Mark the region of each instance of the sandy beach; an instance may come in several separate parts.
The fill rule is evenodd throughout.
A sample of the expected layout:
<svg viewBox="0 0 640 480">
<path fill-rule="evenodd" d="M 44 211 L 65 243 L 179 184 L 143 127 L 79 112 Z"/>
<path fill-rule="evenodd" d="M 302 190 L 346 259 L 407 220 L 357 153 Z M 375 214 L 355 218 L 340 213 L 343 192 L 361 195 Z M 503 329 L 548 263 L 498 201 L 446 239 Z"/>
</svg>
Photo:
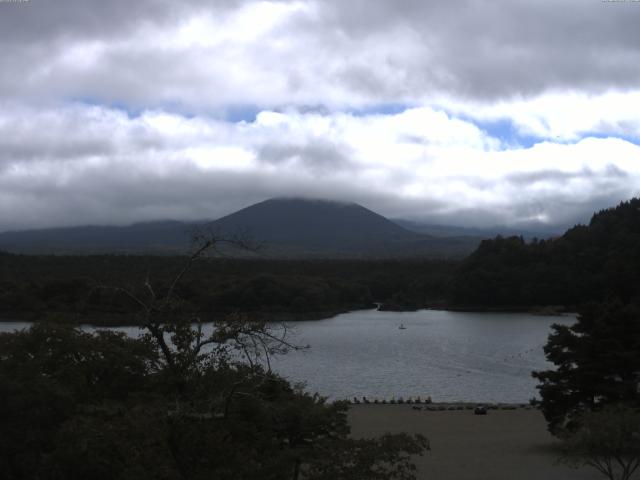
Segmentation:
<svg viewBox="0 0 640 480">
<path fill-rule="evenodd" d="M 351 405 L 349 416 L 353 437 L 376 437 L 386 432 L 395 433 L 403 432 L 424 434 L 430 440 L 431 451 L 416 459 L 419 480 L 595 480 L 601 478 L 599 473 L 589 468 L 573 469 L 557 461 L 558 455 L 554 449 L 554 438 L 546 431 L 546 424 L 540 411 L 534 409 L 490 410 L 486 416 L 474 415 L 472 410 L 440 411 L 414 410 L 411 405 Z"/>
</svg>

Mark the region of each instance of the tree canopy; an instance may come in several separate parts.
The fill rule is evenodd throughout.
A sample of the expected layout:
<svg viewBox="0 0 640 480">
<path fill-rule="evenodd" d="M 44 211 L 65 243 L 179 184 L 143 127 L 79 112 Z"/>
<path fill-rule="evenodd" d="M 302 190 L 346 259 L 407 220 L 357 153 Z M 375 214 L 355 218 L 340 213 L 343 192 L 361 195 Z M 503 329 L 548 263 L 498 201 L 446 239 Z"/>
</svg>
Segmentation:
<svg viewBox="0 0 640 480">
<path fill-rule="evenodd" d="M 462 262 L 454 277 L 451 287 L 451 300 L 457 305 L 522 306 L 545 305 L 563 305 L 578 306 L 590 301 L 605 301 L 615 297 L 626 303 L 640 298 L 640 198 L 635 198 L 616 207 L 595 213 L 588 225 L 577 225 L 558 238 L 527 242 L 521 237 L 499 237 L 483 241 L 475 252 Z"/>
<path fill-rule="evenodd" d="M 629 480 L 640 466 L 640 410 L 619 405 L 609 405 L 598 411 L 584 412 L 580 417 L 580 425 L 575 431 L 563 436 L 563 459 L 569 464 L 573 466 L 587 465 L 595 469 L 610 480 Z"/>
<path fill-rule="evenodd" d="M 640 407 L 640 309 L 637 305 L 618 302 L 610 302 L 602 304 L 591 304 L 584 307 L 580 313 L 575 324 L 571 326 L 555 325 L 544 350 L 548 360 L 557 367 L 553 370 L 533 372 L 533 376 L 541 381 L 538 387 L 542 399 L 541 406 L 551 431 L 556 432 L 576 425 L 576 421 L 584 411 L 595 410 L 609 404 L 623 404 Z"/>
</svg>

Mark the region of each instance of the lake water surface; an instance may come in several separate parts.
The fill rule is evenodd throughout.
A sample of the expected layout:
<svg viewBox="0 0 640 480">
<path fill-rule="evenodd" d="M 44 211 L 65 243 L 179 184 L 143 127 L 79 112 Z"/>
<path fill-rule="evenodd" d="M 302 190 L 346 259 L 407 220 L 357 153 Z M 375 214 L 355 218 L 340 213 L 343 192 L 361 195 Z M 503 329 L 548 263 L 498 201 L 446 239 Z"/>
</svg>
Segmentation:
<svg viewBox="0 0 640 480">
<path fill-rule="evenodd" d="M 553 317 L 516 313 L 484 313 L 425 310 L 414 312 L 384 312 L 368 310 L 342 314 L 330 319 L 291 323 L 290 341 L 299 345 L 311 345 L 307 350 L 291 352 L 272 361 L 273 369 L 295 382 L 306 381 L 308 390 L 336 399 L 366 396 L 372 398 L 431 396 L 434 401 L 525 402 L 536 395 L 535 382 L 530 371 L 549 368 L 542 349 L 553 323 L 570 324 L 576 320 L 573 316 Z M 21 322 L 0 323 L 0 331 L 8 331 L 29 325 Z M 117 329 L 135 336 L 141 331 L 135 326 Z M 407 329 L 398 329 L 402 323 Z"/>
<path fill-rule="evenodd" d="M 274 369 L 293 381 L 306 381 L 309 389 L 334 398 L 369 397 L 431 396 L 435 401 L 525 402 L 536 395 L 536 380 L 531 377 L 531 371 L 550 368 L 542 350 L 553 323 L 570 324 L 576 320 L 574 316 L 548 317 L 517 313 L 482 313 L 424 310 L 415 312 L 356 311 L 326 320 L 295 323 L 293 339 L 299 344 L 310 344 L 311 349 L 292 353 L 274 360 Z M 402 330 L 398 328 L 401 323 L 407 328 Z"/>
</svg>

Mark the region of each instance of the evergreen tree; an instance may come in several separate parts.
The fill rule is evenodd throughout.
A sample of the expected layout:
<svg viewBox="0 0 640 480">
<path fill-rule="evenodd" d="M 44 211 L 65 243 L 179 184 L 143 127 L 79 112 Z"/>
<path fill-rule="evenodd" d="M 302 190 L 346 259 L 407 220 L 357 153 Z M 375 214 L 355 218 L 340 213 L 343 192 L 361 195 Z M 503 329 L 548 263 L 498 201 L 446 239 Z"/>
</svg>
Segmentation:
<svg viewBox="0 0 640 480">
<path fill-rule="evenodd" d="M 555 434 L 565 428 L 570 429 L 576 425 L 580 414 L 585 411 L 596 410 L 608 404 L 625 404 L 640 407 L 639 383 L 640 379 L 640 308 L 636 305 L 612 302 L 604 304 L 590 304 L 582 309 L 575 324 L 571 326 L 555 325 L 544 351 L 548 360 L 556 365 L 556 369 L 552 370 L 533 372 L 533 376 L 541 382 L 538 387 L 542 399 L 541 407 L 551 431 Z"/>
</svg>

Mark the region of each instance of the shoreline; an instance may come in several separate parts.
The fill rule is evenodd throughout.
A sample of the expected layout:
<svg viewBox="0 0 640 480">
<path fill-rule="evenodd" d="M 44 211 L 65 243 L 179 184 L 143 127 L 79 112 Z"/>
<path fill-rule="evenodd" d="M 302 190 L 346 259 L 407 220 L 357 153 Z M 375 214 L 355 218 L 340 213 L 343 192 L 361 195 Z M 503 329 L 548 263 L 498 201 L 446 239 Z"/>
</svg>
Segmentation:
<svg viewBox="0 0 640 480">
<path fill-rule="evenodd" d="M 324 311 L 304 312 L 226 312 L 213 315 L 202 315 L 205 319 L 202 323 L 211 323 L 231 314 L 247 315 L 250 319 L 268 322 L 288 322 L 317 321 L 329 319 L 341 314 L 345 314 L 360 311 L 375 311 L 396 313 L 417 312 L 423 310 L 458 312 L 499 313 L 503 314 L 514 313 L 526 313 L 539 316 L 566 316 L 575 315 L 575 308 L 560 306 L 503 307 L 493 306 L 459 306 L 448 304 L 432 304 L 416 308 L 388 307 L 381 302 L 369 308 L 341 309 L 335 309 Z M 98 327 L 131 327 L 142 326 L 139 322 L 130 321 L 136 314 L 105 313 L 82 315 L 76 312 L 53 312 L 53 316 L 58 317 L 65 323 Z M 16 322 L 37 323 L 47 321 L 47 319 L 31 314 L 21 314 L 17 312 L 0 318 L 0 323 L 12 323 Z"/>
<path fill-rule="evenodd" d="M 351 407 L 355 406 L 362 407 L 372 406 L 379 407 L 409 407 L 414 410 L 433 411 L 455 411 L 472 410 L 478 406 L 483 406 L 490 410 L 502 410 L 506 411 L 521 410 L 539 410 L 538 406 L 530 403 L 520 402 L 498 402 L 466 401 L 433 401 L 421 399 L 423 400 L 410 399 L 402 400 L 402 397 L 398 397 L 399 401 L 378 400 L 378 399 L 362 401 L 362 399 L 355 401 L 352 399 L 343 400 Z"/>
<path fill-rule="evenodd" d="M 420 307 L 406 307 L 391 305 L 386 305 L 381 302 L 376 310 L 390 312 L 413 312 L 423 310 L 434 310 L 439 311 L 462 312 L 495 313 L 529 313 L 534 315 L 547 316 L 564 316 L 574 314 L 578 308 L 574 306 L 551 305 L 509 306 L 483 305 L 458 305 L 442 302 L 430 303 Z"/>
<path fill-rule="evenodd" d="M 77 325 L 85 325 L 95 327 L 138 327 L 143 325 L 139 322 L 130 321 L 137 314 L 111 314 L 105 313 L 97 314 L 81 315 L 75 312 L 54 312 L 54 319 L 48 319 L 37 316 L 14 313 L 9 317 L 0 317 L 0 323 L 29 323 L 56 322 L 55 316 L 59 318 L 62 322 Z M 204 323 L 212 323 L 232 314 L 246 315 L 249 319 L 267 322 L 288 322 L 311 321 L 328 319 L 343 313 L 348 313 L 359 310 L 329 310 L 325 311 L 300 313 L 294 312 L 228 312 L 211 315 L 201 315 Z"/>
</svg>

